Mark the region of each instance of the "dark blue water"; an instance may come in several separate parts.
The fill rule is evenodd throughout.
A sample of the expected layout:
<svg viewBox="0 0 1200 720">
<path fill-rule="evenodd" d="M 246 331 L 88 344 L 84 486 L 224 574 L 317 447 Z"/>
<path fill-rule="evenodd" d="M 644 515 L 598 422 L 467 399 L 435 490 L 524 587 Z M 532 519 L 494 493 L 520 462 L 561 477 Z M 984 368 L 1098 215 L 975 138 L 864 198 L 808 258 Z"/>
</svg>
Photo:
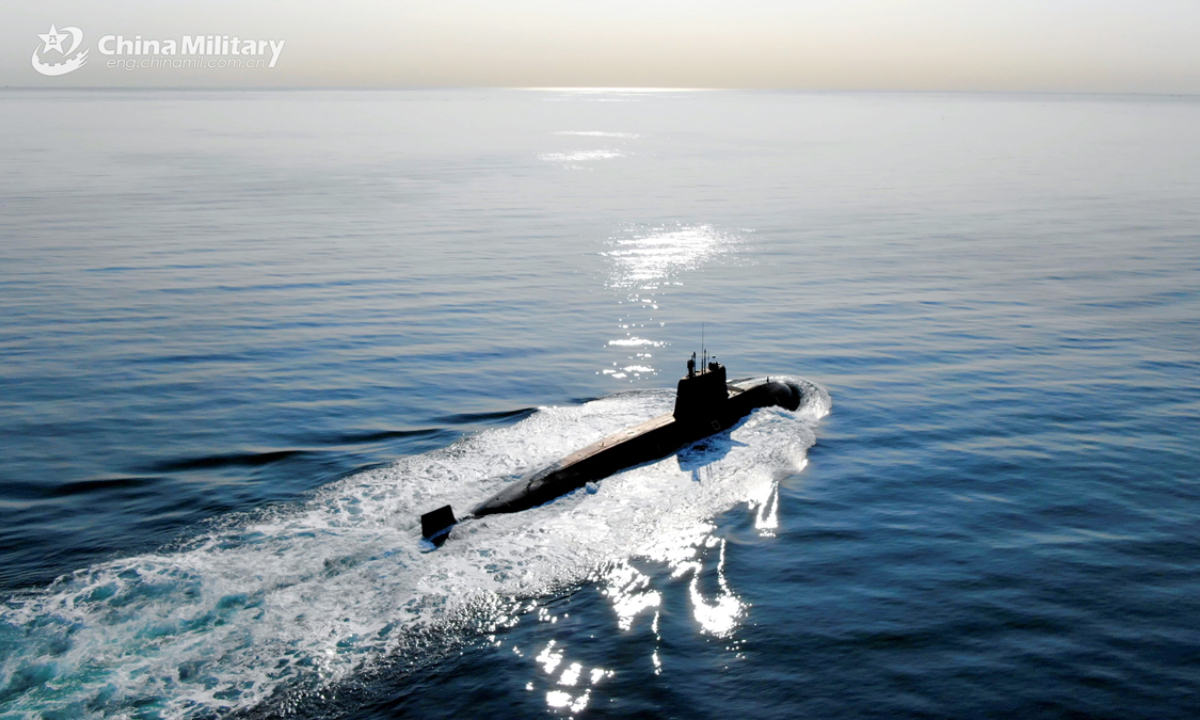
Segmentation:
<svg viewBox="0 0 1200 720">
<path fill-rule="evenodd" d="M 6 91 L 0 95 L 0 562 L 0 718 L 78 718 L 573 716 L 754 717 L 1195 717 L 1200 711 L 1200 457 L 1200 102 L 1194 98 L 865 94 L 481 91 L 341 92 Z M 515 478 L 611 432 L 670 409 L 672 385 L 701 336 L 736 377 L 787 376 L 807 384 L 801 411 L 761 410 L 730 434 L 528 513 L 466 524 L 437 552 L 419 543 L 418 514 L 446 502 L 465 508 Z"/>
</svg>

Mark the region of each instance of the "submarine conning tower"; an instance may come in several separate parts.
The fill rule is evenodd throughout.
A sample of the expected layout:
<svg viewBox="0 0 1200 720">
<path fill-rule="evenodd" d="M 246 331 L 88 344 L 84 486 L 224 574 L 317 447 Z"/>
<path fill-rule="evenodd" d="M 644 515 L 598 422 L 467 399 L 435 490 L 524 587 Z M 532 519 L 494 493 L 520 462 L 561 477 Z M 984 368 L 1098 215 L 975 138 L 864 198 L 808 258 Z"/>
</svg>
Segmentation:
<svg viewBox="0 0 1200 720">
<path fill-rule="evenodd" d="M 720 410 L 729 397 L 726 381 L 726 368 L 714 360 L 698 372 L 694 371 L 694 360 L 688 363 L 689 370 L 688 375 L 678 381 L 677 394 L 673 417 L 677 422 L 690 422 L 708 419 Z"/>
</svg>

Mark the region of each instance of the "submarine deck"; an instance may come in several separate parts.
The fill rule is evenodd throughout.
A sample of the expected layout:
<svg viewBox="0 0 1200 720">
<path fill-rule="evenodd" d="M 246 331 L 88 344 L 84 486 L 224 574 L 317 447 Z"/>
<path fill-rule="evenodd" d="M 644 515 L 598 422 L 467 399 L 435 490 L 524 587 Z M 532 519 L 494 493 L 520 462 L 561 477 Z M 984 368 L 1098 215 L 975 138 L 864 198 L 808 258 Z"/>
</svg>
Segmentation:
<svg viewBox="0 0 1200 720">
<path fill-rule="evenodd" d="M 560 470 L 566 469 L 578 463 L 593 457 L 605 450 L 671 425 L 675 420 L 672 413 L 667 413 L 643 422 L 635 426 L 621 430 L 564 457 L 556 467 Z M 745 390 L 730 384 L 728 388 L 730 398 L 740 394 Z"/>
<path fill-rule="evenodd" d="M 566 456 L 559 464 L 559 468 L 566 468 L 592 457 L 603 451 L 630 440 L 667 426 L 674 422 L 673 414 L 668 413 L 651 419 L 632 427 L 606 437 Z"/>
</svg>

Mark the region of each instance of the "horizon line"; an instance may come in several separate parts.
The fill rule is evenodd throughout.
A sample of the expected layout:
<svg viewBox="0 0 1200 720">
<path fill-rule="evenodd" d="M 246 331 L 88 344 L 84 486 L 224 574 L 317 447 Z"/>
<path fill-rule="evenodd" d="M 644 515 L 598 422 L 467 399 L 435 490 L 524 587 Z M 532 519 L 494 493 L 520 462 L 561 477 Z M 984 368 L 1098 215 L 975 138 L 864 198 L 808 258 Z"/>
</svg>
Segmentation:
<svg viewBox="0 0 1200 720">
<path fill-rule="evenodd" d="M 498 90 L 533 92 L 615 93 L 696 92 L 765 92 L 827 94 L 896 94 L 987 95 L 1062 95 L 1162 97 L 1200 97 L 1200 91 L 1071 90 L 1017 89 L 839 88 L 795 87 L 711 87 L 621 86 L 558 86 L 444 85 L 373 85 L 352 86 L 320 85 L 73 85 L 54 86 L 42 84 L 38 85 L 1 85 L 0 90 L 27 90 L 44 91 L 71 90 L 104 91 L 354 91 L 380 92 Z"/>
</svg>

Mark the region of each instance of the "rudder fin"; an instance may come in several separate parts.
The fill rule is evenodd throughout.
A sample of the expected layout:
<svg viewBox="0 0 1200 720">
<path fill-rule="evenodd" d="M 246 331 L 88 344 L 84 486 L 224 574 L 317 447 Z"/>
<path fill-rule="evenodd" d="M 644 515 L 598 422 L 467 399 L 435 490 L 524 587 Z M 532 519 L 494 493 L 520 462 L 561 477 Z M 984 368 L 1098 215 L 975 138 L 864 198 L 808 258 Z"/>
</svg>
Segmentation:
<svg viewBox="0 0 1200 720">
<path fill-rule="evenodd" d="M 457 521 L 453 513 L 451 505 L 446 505 L 421 515 L 422 536 L 426 539 L 431 539 L 449 530 Z"/>
</svg>

